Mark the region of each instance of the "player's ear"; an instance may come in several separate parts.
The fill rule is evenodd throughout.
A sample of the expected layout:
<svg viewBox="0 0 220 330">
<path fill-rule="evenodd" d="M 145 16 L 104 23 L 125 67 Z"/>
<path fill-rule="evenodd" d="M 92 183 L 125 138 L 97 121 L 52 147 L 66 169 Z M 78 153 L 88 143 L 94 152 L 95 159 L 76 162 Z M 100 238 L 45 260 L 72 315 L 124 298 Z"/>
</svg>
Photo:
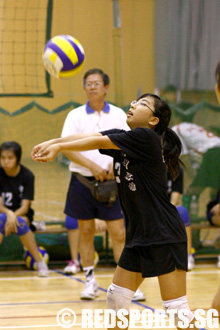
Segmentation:
<svg viewBox="0 0 220 330">
<path fill-rule="evenodd" d="M 159 123 L 159 118 L 154 116 L 152 117 L 151 118 L 149 122 L 150 125 L 155 126 Z"/>
<path fill-rule="evenodd" d="M 216 82 L 215 89 L 216 96 L 217 98 L 220 105 L 220 88 Z"/>
</svg>

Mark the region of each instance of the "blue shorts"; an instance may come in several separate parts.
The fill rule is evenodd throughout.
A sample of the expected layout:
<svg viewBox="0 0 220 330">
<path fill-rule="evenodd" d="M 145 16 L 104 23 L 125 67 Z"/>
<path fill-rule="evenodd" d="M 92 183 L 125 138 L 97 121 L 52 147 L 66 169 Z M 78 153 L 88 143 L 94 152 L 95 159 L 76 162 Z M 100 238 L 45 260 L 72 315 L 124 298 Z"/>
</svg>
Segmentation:
<svg viewBox="0 0 220 330">
<path fill-rule="evenodd" d="M 85 186 L 77 179 L 73 173 L 72 174 L 71 179 L 67 195 L 66 203 L 64 212 L 65 214 L 77 219 L 84 220 L 92 219 L 96 218 L 108 221 L 109 220 L 117 220 L 123 218 L 123 216 L 118 197 L 115 202 L 110 206 L 106 203 L 101 203 L 96 200 L 93 196 L 90 190 Z"/>
</svg>

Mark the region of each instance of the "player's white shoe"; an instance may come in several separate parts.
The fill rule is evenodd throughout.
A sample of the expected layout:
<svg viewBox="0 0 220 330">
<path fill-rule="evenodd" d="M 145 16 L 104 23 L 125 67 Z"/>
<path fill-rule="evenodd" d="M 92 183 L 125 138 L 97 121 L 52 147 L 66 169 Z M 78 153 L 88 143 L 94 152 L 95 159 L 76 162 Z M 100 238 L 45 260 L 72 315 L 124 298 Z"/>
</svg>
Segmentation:
<svg viewBox="0 0 220 330">
<path fill-rule="evenodd" d="M 42 261 L 38 262 L 37 261 L 37 266 L 38 276 L 41 277 L 48 277 L 49 275 L 49 270 L 47 265 L 43 259 Z"/>
<path fill-rule="evenodd" d="M 84 300 L 93 300 L 97 297 L 99 296 L 98 285 L 95 279 L 93 278 L 92 280 L 88 281 L 85 282 L 85 287 L 80 296 L 81 299 Z"/>
<path fill-rule="evenodd" d="M 80 270 L 80 265 L 78 261 L 76 260 L 73 260 L 69 261 L 67 266 L 64 269 L 64 273 L 69 274 L 75 274 L 79 272 L 80 272 L 81 268 Z"/>
<path fill-rule="evenodd" d="M 188 270 L 192 270 L 195 266 L 195 261 L 193 255 L 188 255 Z"/>
<path fill-rule="evenodd" d="M 139 289 L 138 288 L 134 295 L 132 300 L 135 301 L 145 301 L 146 299 L 146 297 L 144 293 Z"/>
</svg>

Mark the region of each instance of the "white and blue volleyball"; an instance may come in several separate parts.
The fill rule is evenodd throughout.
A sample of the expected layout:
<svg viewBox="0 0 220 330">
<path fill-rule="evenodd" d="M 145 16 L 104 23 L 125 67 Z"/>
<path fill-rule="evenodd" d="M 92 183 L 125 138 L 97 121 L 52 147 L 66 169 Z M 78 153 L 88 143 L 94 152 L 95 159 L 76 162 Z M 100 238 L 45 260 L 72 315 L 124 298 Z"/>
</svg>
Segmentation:
<svg viewBox="0 0 220 330">
<path fill-rule="evenodd" d="M 27 268 L 33 270 L 37 270 L 37 265 L 35 260 L 29 251 L 26 251 L 24 256 L 25 264 Z M 45 261 L 45 263 L 48 263 L 49 261 L 49 255 L 45 248 L 40 246 L 38 246 L 38 249 L 41 259 Z"/>
<path fill-rule="evenodd" d="M 49 74 L 57 78 L 70 78 L 77 74 L 82 68 L 84 64 L 85 55 L 84 50 L 82 46 L 78 40 L 71 36 L 67 35 L 59 35 L 52 38 L 46 43 L 43 54 L 43 63 L 46 70 Z"/>
</svg>

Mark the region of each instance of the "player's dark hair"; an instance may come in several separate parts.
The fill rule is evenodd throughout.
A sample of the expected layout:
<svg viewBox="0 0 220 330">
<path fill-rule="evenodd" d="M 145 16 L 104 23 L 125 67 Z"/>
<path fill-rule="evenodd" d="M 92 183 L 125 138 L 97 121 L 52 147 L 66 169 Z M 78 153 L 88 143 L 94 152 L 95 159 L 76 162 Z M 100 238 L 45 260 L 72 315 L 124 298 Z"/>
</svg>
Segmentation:
<svg viewBox="0 0 220 330">
<path fill-rule="evenodd" d="M 155 116 L 159 118 L 159 121 L 154 130 L 161 137 L 162 147 L 163 156 L 168 170 L 175 179 L 180 171 L 180 164 L 184 166 L 183 162 L 179 158 L 181 153 L 182 145 L 180 140 L 176 133 L 172 129 L 168 128 L 171 116 L 171 110 L 167 103 L 157 96 L 153 94 L 147 93 L 139 97 L 138 100 L 147 97 L 152 97 L 154 100 L 154 112 Z"/>
<path fill-rule="evenodd" d="M 1 152 L 5 150 L 9 150 L 13 151 L 13 152 L 15 155 L 17 160 L 16 165 L 19 165 L 20 163 L 22 153 L 22 149 L 19 143 L 18 143 L 14 141 L 7 141 L 3 143 L 2 143 L 0 147 L 0 154 L 1 156 Z"/>
<path fill-rule="evenodd" d="M 219 89 L 220 87 L 220 60 L 217 64 L 215 72 L 216 81 Z"/>
<path fill-rule="evenodd" d="M 88 70 L 85 74 L 83 78 L 83 83 L 85 87 L 85 83 L 88 76 L 93 74 L 97 74 L 101 75 L 104 83 L 104 87 L 105 86 L 110 84 L 110 80 L 109 76 L 100 69 L 98 68 L 95 68 Z"/>
</svg>

